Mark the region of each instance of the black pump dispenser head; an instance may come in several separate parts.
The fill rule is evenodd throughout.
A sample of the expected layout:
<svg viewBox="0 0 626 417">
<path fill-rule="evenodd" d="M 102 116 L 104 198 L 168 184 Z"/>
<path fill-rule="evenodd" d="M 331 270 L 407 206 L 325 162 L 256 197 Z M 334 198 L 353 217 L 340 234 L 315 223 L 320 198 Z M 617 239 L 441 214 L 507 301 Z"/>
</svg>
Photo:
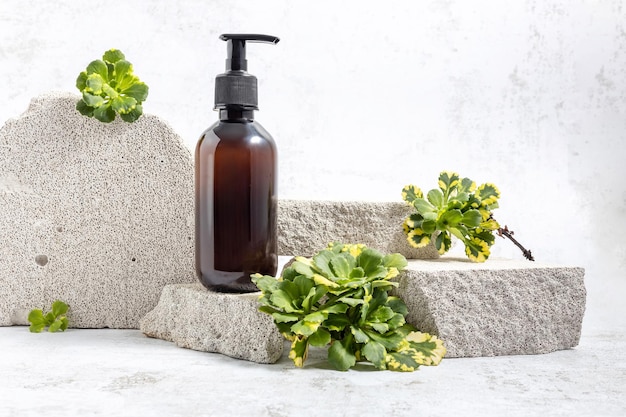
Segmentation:
<svg viewBox="0 0 626 417">
<path fill-rule="evenodd" d="M 279 38 L 274 36 L 257 34 L 221 34 L 220 39 L 227 42 L 226 72 L 217 76 L 215 84 L 215 109 L 222 109 L 228 106 L 235 106 L 244 109 L 251 109 L 258 110 L 257 78 L 247 72 L 246 47 L 246 42 L 254 42 L 275 44 L 279 42 Z"/>
</svg>

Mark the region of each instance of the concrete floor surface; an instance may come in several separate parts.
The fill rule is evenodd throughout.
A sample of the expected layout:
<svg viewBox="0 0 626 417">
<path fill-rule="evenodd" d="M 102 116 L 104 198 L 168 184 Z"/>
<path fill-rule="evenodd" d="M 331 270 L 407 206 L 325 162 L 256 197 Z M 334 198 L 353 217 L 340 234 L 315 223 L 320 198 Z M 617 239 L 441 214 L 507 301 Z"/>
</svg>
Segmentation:
<svg viewBox="0 0 626 417">
<path fill-rule="evenodd" d="M 505 416 L 626 416 L 626 328 L 584 331 L 578 348 L 543 355 L 458 359 L 446 359 L 437 367 L 423 367 L 413 374 L 376 371 L 365 365 L 344 373 L 332 370 L 325 362 L 325 351 L 315 350 L 311 354 L 304 369 L 295 369 L 285 352 L 277 364 L 263 365 L 234 359 L 217 354 L 205 353 L 179 348 L 171 343 L 146 337 L 138 330 L 83 330 L 71 329 L 64 333 L 31 334 L 26 327 L 0 327 L 0 416 L 303 416 Z"/>
</svg>

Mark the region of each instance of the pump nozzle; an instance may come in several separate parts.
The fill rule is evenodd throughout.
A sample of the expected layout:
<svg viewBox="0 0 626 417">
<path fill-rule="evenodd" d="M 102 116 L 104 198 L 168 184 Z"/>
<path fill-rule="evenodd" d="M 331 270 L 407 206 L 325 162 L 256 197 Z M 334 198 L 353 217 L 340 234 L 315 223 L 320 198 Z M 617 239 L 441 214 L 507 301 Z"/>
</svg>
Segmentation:
<svg viewBox="0 0 626 417">
<path fill-rule="evenodd" d="M 226 60 L 226 71 L 235 71 L 240 70 L 247 71 L 246 48 L 246 41 L 251 42 L 266 43 L 275 44 L 279 42 L 279 38 L 271 35 L 253 34 L 223 34 L 219 36 L 221 40 L 227 41 L 228 57 Z"/>
<path fill-rule="evenodd" d="M 235 106 L 245 108 L 258 109 L 257 86 L 257 78 L 247 72 L 246 47 L 246 42 L 254 42 L 275 44 L 279 42 L 279 38 L 274 36 L 257 34 L 222 34 L 219 39 L 227 41 L 226 73 L 216 76 L 215 93 L 215 108 L 217 109 L 229 106 Z"/>
</svg>

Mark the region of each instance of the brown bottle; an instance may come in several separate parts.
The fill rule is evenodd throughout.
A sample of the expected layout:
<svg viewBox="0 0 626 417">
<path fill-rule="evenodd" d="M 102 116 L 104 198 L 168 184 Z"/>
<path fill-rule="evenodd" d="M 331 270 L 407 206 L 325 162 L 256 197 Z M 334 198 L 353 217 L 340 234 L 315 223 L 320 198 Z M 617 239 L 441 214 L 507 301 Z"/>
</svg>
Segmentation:
<svg viewBox="0 0 626 417">
<path fill-rule="evenodd" d="M 276 212 L 277 207 L 276 188 L 276 146 L 271 136 L 254 118 L 254 110 L 258 110 L 257 99 L 256 78 L 246 72 L 245 43 L 250 40 L 277 43 L 279 38 L 262 35 L 222 35 L 221 39 L 228 41 L 229 57 L 226 62 L 227 73 L 218 75 L 216 79 L 215 108 L 219 110 L 220 120 L 204 132 L 197 144 L 195 158 L 196 225 L 196 267 L 198 276 L 203 285 L 212 290 L 227 292 L 246 292 L 259 291 L 251 281 L 250 275 L 256 273 L 275 275 L 277 267 Z"/>
</svg>

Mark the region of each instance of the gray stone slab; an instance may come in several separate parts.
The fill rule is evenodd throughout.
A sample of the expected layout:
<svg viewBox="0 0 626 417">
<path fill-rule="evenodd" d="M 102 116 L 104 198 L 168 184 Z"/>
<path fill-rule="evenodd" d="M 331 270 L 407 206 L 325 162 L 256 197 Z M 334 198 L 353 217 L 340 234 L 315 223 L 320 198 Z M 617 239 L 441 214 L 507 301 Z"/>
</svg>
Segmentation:
<svg viewBox="0 0 626 417">
<path fill-rule="evenodd" d="M 329 242 L 338 241 L 345 243 L 361 243 L 385 253 L 401 253 L 408 259 L 431 259 L 440 257 L 433 244 L 417 249 L 410 246 L 402 229 L 403 220 L 414 210 L 403 202 L 310 201 L 304 200 L 280 200 L 278 207 L 278 255 L 303 256 L 310 257 L 327 246 Z"/>
<path fill-rule="evenodd" d="M 410 261 L 408 269 L 398 277 L 400 285 L 395 292 L 404 299 L 409 311 L 407 321 L 423 331 L 438 335 L 444 342 L 448 351 L 447 357 L 465 357 L 546 353 L 574 347 L 579 343 L 586 300 L 586 292 L 584 284 L 584 269 L 575 267 L 564 267 L 520 260 L 507 260 L 491 259 L 480 265 L 467 260 L 443 257 L 437 260 L 425 261 Z"/>
<path fill-rule="evenodd" d="M 270 316 L 258 311 L 258 298 L 260 293 L 242 294 L 226 294 L 209 291 L 198 282 L 197 284 L 187 284 L 169 285 L 165 287 L 157 307 L 141 320 L 140 329 L 145 335 L 174 342 L 178 346 L 206 352 L 216 352 L 232 357 L 260 363 L 274 363 L 281 357 L 285 338 L 278 332 Z"/>
<path fill-rule="evenodd" d="M 179 136 L 163 121 L 154 116 L 145 115 L 131 125 L 118 119 L 108 125 L 81 115 L 74 109 L 79 96 L 66 93 L 51 93 L 34 99 L 26 112 L 18 118 L 9 120 L 0 130 L 0 325 L 24 324 L 30 308 L 48 308 L 55 299 L 62 299 L 70 305 L 69 321 L 73 327 L 137 328 L 139 320 L 156 305 L 163 287 L 170 283 L 195 281 L 194 268 L 193 166 L 191 155 Z"/>
</svg>

